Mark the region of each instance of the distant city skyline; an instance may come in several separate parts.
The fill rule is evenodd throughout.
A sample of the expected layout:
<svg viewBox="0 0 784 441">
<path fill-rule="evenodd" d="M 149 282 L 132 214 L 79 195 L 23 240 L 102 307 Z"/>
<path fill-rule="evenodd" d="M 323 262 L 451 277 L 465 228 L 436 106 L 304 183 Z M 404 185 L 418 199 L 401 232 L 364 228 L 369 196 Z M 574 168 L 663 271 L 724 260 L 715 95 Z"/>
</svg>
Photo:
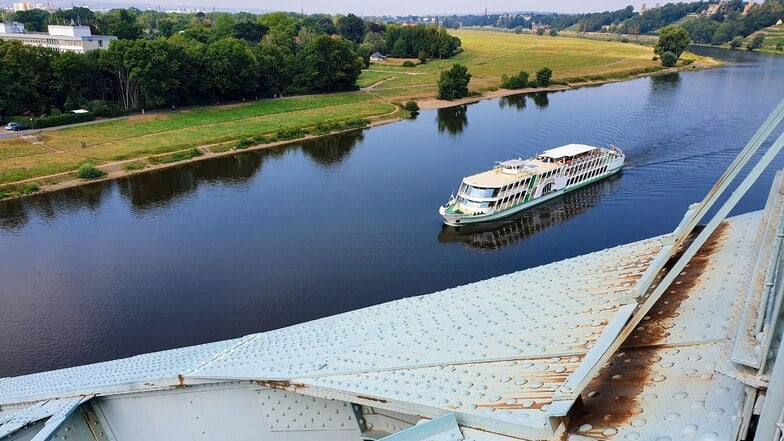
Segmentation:
<svg viewBox="0 0 784 441">
<path fill-rule="evenodd" d="M 369 15 L 382 16 L 473 14 L 482 14 L 486 7 L 489 13 L 524 11 L 575 13 L 596 12 L 621 9 L 631 4 L 638 12 L 643 2 L 638 0 L 631 2 L 627 0 L 605 0 L 588 2 L 575 0 L 553 0 L 548 2 L 500 0 L 491 0 L 484 2 L 460 0 L 426 2 L 410 0 L 403 0 L 392 2 L 369 2 L 358 0 L 345 0 L 334 2 L 325 2 L 313 0 L 302 0 L 298 1 L 276 0 L 261 2 L 250 0 L 223 0 L 219 2 L 212 0 L 83 0 L 54 0 L 55 7 L 67 7 L 73 5 L 85 5 L 98 9 L 110 7 L 126 7 L 135 6 L 141 9 L 151 8 L 165 10 L 181 8 L 198 8 L 206 10 L 230 11 L 245 10 L 250 12 L 273 11 L 303 11 L 307 14 L 317 13 Z M 654 6 L 657 2 L 647 2 L 648 7 Z"/>
<path fill-rule="evenodd" d="M 465 0 L 439 0 L 427 2 L 412 0 L 401 0 L 389 2 L 370 2 L 359 0 L 345 0 L 330 2 L 311 0 L 290 1 L 284 0 L 273 0 L 262 3 L 246 0 L 222 0 L 219 5 L 232 8 L 258 8 L 283 11 L 303 11 L 307 14 L 323 12 L 332 14 L 339 13 L 343 14 L 352 13 L 359 15 L 388 15 L 392 16 L 409 15 L 447 14 L 455 13 L 462 14 L 478 14 L 483 12 L 485 8 L 490 12 L 525 11 L 554 12 L 592 12 L 621 9 L 631 4 L 637 11 L 643 2 L 631 3 L 627 0 L 580 1 L 576 0 L 552 0 L 547 2 L 533 1 L 492 0 L 484 2 Z M 212 6 L 211 0 L 190 0 L 194 2 L 205 2 L 198 5 Z"/>
</svg>

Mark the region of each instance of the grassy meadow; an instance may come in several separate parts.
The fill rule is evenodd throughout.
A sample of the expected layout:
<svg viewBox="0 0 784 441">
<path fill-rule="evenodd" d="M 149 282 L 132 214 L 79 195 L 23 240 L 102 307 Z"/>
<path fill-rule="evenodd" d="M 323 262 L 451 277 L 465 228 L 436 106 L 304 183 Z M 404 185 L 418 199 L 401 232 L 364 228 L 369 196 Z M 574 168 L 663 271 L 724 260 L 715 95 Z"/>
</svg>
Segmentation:
<svg viewBox="0 0 784 441">
<path fill-rule="evenodd" d="M 405 68 L 400 65 L 406 60 L 390 58 L 383 62 L 374 64 L 362 73 L 358 82 L 362 87 L 384 81 L 372 89 L 381 96 L 391 99 L 401 99 L 422 96 L 433 96 L 436 92 L 436 83 L 441 71 L 456 63 L 465 64 L 473 76 L 469 88 L 474 91 L 481 92 L 498 88 L 503 74 L 513 75 L 523 70 L 530 72 L 532 78 L 537 70 L 546 66 L 553 70 L 553 80 L 559 82 L 576 82 L 622 78 L 632 75 L 662 69 L 661 64 L 653 59 L 653 50 L 652 46 L 629 43 L 601 41 L 583 38 L 539 36 L 534 34 L 518 34 L 496 30 L 462 29 L 449 32 L 461 39 L 464 51 L 449 60 L 432 60 L 412 68 Z M 683 59 L 695 58 L 686 54 Z"/>
<path fill-rule="evenodd" d="M 620 78 L 661 69 L 660 63 L 652 60 L 653 47 L 628 43 L 479 30 L 450 31 L 462 40 L 463 51 L 454 58 L 446 60 L 431 60 L 424 64 L 406 68 L 401 66 L 405 60 L 392 58 L 380 63 L 374 63 L 360 75 L 357 85 L 365 89 L 349 93 L 272 99 L 227 105 L 154 112 L 92 124 L 40 132 L 0 141 L 0 187 L 18 186 L 20 181 L 74 171 L 86 160 L 100 167 L 118 161 L 139 160 L 123 169 L 130 172 L 156 163 L 152 155 L 170 154 L 195 148 L 214 153 L 228 151 L 237 140 L 293 128 L 312 127 L 319 123 L 335 123 L 357 118 L 396 117 L 397 103 L 410 99 L 435 98 L 439 73 L 457 63 L 465 64 L 473 76 L 469 88 L 478 94 L 499 88 L 502 74 L 515 74 L 524 69 L 533 76 L 538 69 L 547 66 L 553 70 L 553 81 L 569 83 Z M 48 179 L 40 179 L 41 183 L 53 182 Z M 695 58 L 687 53 L 682 58 Z M 89 147 L 81 149 L 82 141 Z"/>
</svg>

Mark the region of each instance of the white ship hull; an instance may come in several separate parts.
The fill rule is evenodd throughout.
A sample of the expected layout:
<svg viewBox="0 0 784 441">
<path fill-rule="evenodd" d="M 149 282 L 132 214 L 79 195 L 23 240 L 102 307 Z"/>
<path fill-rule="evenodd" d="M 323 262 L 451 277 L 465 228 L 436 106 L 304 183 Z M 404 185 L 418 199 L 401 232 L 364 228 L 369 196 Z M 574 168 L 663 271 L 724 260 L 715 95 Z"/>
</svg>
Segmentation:
<svg viewBox="0 0 784 441">
<path fill-rule="evenodd" d="M 588 150 L 582 154 L 591 156 L 586 160 L 577 155 L 573 157 L 561 157 L 557 163 L 550 162 L 551 158 L 545 155 L 536 160 L 522 161 L 515 161 L 513 166 L 533 167 L 526 164 L 534 164 L 541 168 L 541 172 L 529 173 L 521 172 L 517 180 L 523 183 L 522 192 L 515 178 L 507 178 L 508 183 L 496 181 L 497 189 L 491 186 L 479 187 L 473 184 L 477 181 L 500 180 L 497 176 L 489 176 L 490 172 L 499 175 L 498 170 L 473 176 L 465 179 L 457 197 L 452 197 L 447 204 L 438 209 L 446 225 L 458 226 L 498 221 L 558 197 L 566 193 L 606 178 L 620 171 L 626 158 L 618 148 L 612 150 L 581 146 L 592 150 Z M 580 168 L 576 179 L 568 173 L 577 167 L 570 161 L 574 158 L 590 165 L 586 168 Z M 477 189 L 487 192 L 494 190 L 491 197 L 474 197 L 470 192 Z M 510 202 L 506 192 L 514 192 L 520 200 Z M 472 212 L 466 212 L 478 203 L 480 207 Z M 547 152 L 554 152 L 559 149 L 554 149 Z M 483 207 L 487 204 L 490 208 Z"/>
</svg>

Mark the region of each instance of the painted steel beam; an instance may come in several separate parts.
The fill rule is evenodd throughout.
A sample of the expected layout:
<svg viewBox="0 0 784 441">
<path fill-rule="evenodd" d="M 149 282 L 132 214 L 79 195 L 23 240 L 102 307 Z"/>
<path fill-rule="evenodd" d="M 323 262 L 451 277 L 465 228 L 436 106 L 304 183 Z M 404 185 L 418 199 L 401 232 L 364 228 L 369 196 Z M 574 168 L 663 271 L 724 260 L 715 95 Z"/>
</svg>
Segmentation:
<svg viewBox="0 0 784 441">
<path fill-rule="evenodd" d="M 464 439 L 459 427 L 454 413 L 450 413 L 426 422 L 418 424 L 412 427 L 388 436 L 381 439 L 381 441 L 460 441 Z"/>
</svg>

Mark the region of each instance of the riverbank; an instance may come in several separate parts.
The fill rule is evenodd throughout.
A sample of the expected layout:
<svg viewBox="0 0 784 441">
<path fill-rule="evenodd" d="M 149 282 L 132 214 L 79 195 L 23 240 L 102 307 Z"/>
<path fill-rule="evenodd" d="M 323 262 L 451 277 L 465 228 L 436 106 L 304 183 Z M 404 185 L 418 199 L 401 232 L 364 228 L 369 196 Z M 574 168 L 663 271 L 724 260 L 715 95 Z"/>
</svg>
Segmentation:
<svg viewBox="0 0 784 441">
<path fill-rule="evenodd" d="M 421 109 L 442 108 L 523 93 L 560 91 L 630 79 L 673 70 L 664 68 L 653 59 L 651 47 L 614 42 L 481 31 L 456 31 L 464 43 L 464 51 L 452 59 L 432 60 L 414 67 L 402 67 L 400 60 L 389 59 L 364 71 L 359 79 L 360 91 L 323 95 L 269 99 L 245 103 L 134 115 L 125 119 L 22 135 L 12 139 L 0 140 L 0 198 L 13 198 L 81 185 L 87 182 L 77 178 L 75 172 L 82 163 L 90 162 L 108 174 L 106 180 L 236 153 L 234 148 L 259 149 L 295 142 L 305 138 L 289 136 L 300 132 L 321 135 L 338 130 L 347 122 L 366 118 L 373 125 L 391 122 L 408 116 L 400 104 L 410 100 L 416 101 Z M 436 99 L 436 82 L 442 71 L 455 63 L 467 64 L 472 75 L 470 96 L 461 100 L 445 101 Z M 554 85 L 545 88 L 509 90 L 498 88 L 501 76 L 525 70 L 533 73 L 544 64 L 552 68 Z M 714 60 L 686 53 L 682 58 L 679 69 L 695 69 L 721 65 Z M 265 141 L 263 145 L 250 146 L 260 139 Z"/>
<path fill-rule="evenodd" d="M 253 145 L 237 149 L 235 140 L 226 142 L 195 147 L 142 158 L 135 158 L 110 162 L 98 166 L 107 176 L 89 181 L 76 177 L 76 172 L 64 172 L 46 176 L 36 177 L 0 186 L 0 196 L 4 195 L 3 190 L 16 187 L 11 194 L 7 193 L 0 200 L 13 199 L 39 194 L 48 193 L 98 182 L 114 180 L 144 173 L 148 173 L 181 166 L 185 164 L 217 158 L 236 155 L 244 152 L 267 149 L 325 137 L 353 130 L 361 130 L 399 121 L 409 115 L 401 109 L 396 109 L 371 121 L 364 128 L 340 130 L 318 135 L 306 135 L 298 138 Z M 646 74 L 639 74 L 622 79 L 612 79 L 563 85 L 555 85 L 543 88 L 507 89 L 497 89 L 483 94 L 450 101 L 438 99 L 434 97 L 419 99 L 418 104 L 421 110 L 438 109 L 474 103 L 485 100 L 523 94 L 557 92 L 629 80 L 646 76 L 678 72 L 686 68 L 669 68 Z M 182 154 L 182 159 L 166 162 L 167 158 L 176 157 Z M 34 184 L 35 191 L 25 191 L 26 187 Z M 194 148 L 199 154 L 189 154 Z M 693 65 L 690 69 L 701 68 Z M 156 164 L 156 160 L 164 161 Z M 712 66 L 700 66 L 706 68 Z"/>
</svg>

